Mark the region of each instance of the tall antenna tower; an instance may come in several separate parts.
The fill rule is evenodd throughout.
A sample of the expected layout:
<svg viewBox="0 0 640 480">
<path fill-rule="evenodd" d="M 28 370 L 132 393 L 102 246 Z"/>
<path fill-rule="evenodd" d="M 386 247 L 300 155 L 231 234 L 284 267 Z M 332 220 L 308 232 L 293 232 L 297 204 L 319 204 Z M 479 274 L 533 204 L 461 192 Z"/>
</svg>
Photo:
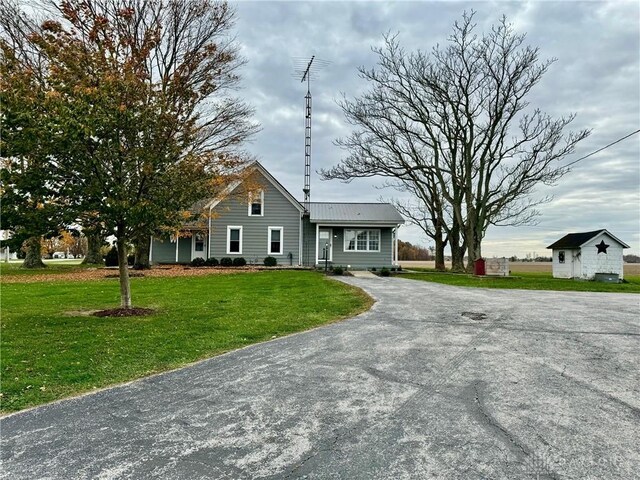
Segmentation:
<svg viewBox="0 0 640 480">
<path fill-rule="evenodd" d="M 310 194 L 311 151 L 311 140 L 312 98 L 310 90 L 310 84 L 313 74 L 320 68 L 327 66 L 330 62 L 318 59 L 313 55 L 309 61 L 301 64 L 295 71 L 296 75 L 301 75 L 301 83 L 307 82 L 307 93 L 305 96 L 305 162 L 304 185 L 303 191 L 304 193 L 304 200 L 303 204 L 307 214 L 309 212 Z"/>
</svg>

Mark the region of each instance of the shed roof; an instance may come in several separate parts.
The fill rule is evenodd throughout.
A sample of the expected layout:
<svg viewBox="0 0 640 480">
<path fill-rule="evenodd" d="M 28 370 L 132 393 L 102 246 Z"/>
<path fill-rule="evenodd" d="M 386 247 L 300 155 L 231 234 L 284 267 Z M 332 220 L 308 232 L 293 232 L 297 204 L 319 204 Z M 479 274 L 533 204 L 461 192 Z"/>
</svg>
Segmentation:
<svg viewBox="0 0 640 480">
<path fill-rule="evenodd" d="M 333 223 L 385 225 L 395 225 L 404 223 L 404 219 L 392 204 L 384 203 L 345 203 L 323 202 L 311 202 L 309 205 L 310 221 L 313 223 Z"/>
<path fill-rule="evenodd" d="M 614 240 L 623 246 L 623 248 L 630 248 L 628 245 L 620 240 L 605 229 L 595 230 L 597 231 L 584 232 L 570 233 L 566 235 L 547 247 L 547 249 L 570 248 L 579 248 L 592 239 L 603 232 L 610 236 Z"/>
</svg>

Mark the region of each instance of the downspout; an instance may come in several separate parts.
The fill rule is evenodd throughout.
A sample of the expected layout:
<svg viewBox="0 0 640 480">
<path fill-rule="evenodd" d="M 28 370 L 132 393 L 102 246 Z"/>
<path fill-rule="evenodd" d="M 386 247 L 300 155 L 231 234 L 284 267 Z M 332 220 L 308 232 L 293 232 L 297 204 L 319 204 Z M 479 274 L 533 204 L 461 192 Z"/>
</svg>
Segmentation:
<svg viewBox="0 0 640 480">
<path fill-rule="evenodd" d="M 213 206 L 212 204 L 209 208 L 208 229 L 207 253 L 208 252 L 207 258 L 211 258 L 211 247 L 210 249 L 211 243 L 211 235 L 212 217 L 211 219 Z"/>
<path fill-rule="evenodd" d="M 395 232 L 395 265 L 397 266 L 399 265 L 398 258 L 398 229 L 400 228 L 400 224 L 399 223 L 396 227 Z"/>
<path fill-rule="evenodd" d="M 396 232 L 395 228 L 391 228 L 391 240 L 390 244 L 391 250 L 391 266 L 395 266 L 395 259 L 394 255 L 395 247 L 394 248 Z"/>
<path fill-rule="evenodd" d="M 149 265 L 151 266 L 153 263 L 152 256 L 153 258 L 153 236 L 150 237 L 149 257 Z"/>
<path fill-rule="evenodd" d="M 314 268 L 318 263 L 318 257 L 319 249 L 318 251 L 319 235 L 319 228 L 320 226 L 318 222 L 316 225 L 315 248 Z"/>
<path fill-rule="evenodd" d="M 175 257 L 175 261 L 176 265 L 178 263 L 179 255 L 178 249 L 179 241 L 179 231 L 176 231 L 176 244 Z"/>
<path fill-rule="evenodd" d="M 300 216 L 299 225 L 299 252 L 298 265 L 300 266 L 302 265 L 303 247 L 303 215 L 301 212 Z"/>
</svg>

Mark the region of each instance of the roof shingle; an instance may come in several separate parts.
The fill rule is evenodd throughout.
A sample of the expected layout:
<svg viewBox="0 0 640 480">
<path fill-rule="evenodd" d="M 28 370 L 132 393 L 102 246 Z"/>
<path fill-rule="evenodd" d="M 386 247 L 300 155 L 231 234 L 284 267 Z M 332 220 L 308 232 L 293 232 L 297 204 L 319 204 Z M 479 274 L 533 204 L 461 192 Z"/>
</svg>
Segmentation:
<svg viewBox="0 0 640 480">
<path fill-rule="evenodd" d="M 595 230 L 597 231 L 584 232 L 570 233 L 566 235 L 547 247 L 547 249 L 552 249 L 565 248 L 569 249 L 574 248 L 579 248 L 587 242 L 598 235 L 603 232 L 607 233 L 611 238 L 617 241 L 625 248 L 629 248 L 629 246 L 612 235 L 605 229 Z"/>
</svg>

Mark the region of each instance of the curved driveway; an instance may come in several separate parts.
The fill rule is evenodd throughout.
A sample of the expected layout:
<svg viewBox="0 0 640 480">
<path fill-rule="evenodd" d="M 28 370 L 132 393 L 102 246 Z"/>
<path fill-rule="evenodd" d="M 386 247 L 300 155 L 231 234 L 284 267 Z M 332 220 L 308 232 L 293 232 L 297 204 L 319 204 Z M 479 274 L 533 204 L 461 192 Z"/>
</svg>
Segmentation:
<svg viewBox="0 0 640 480">
<path fill-rule="evenodd" d="M 640 358 L 639 295 L 468 289 L 395 278 L 347 278 L 343 281 L 359 286 L 379 300 L 371 311 L 349 320 L 223 355 L 186 368 L 6 417 L 1 422 L 2 478 L 21 479 L 50 478 L 156 478 L 179 479 L 217 478 L 420 479 L 522 479 L 630 479 L 640 471 Z"/>
</svg>

